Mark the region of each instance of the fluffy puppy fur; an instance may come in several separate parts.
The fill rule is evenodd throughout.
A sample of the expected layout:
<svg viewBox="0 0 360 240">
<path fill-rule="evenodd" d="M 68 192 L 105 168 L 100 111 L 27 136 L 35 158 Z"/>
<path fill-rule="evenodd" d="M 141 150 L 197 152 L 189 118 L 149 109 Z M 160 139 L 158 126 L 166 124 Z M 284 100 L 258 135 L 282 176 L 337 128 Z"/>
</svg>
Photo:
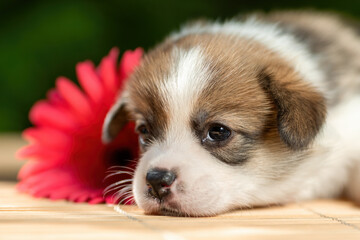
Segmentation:
<svg viewBox="0 0 360 240">
<path fill-rule="evenodd" d="M 360 204 L 360 146 L 358 138 L 360 134 L 360 40 L 355 28 L 334 15 L 310 12 L 274 12 L 269 14 L 252 14 L 243 18 L 224 22 L 198 22 L 186 26 L 149 52 L 131 77 L 124 93 L 109 113 L 104 124 L 104 141 L 111 141 L 129 119 L 136 121 L 142 152 L 133 180 L 133 192 L 137 204 L 149 214 L 173 214 L 191 216 L 209 216 L 244 207 L 286 203 L 316 198 L 336 197 L 344 193 L 354 201 Z M 169 194 L 162 198 L 149 194 L 151 187 L 147 182 L 147 173 L 154 169 L 172 171 L 177 178 L 165 188 Z"/>
</svg>

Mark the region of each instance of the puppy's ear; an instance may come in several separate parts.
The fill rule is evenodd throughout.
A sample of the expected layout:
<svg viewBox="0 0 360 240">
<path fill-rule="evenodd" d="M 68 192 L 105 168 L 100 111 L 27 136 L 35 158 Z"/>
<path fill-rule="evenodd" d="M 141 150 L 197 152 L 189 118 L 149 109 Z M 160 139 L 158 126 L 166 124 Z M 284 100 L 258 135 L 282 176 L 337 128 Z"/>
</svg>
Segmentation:
<svg viewBox="0 0 360 240">
<path fill-rule="evenodd" d="M 262 70 L 259 77 L 262 88 L 270 95 L 276 106 L 277 110 L 277 123 L 279 135 L 283 142 L 287 144 L 288 147 L 294 150 L 300 150 L 306 148 L 313 140 L 321 128 L 325 120 L 326 114 L 325 98 L 322 94 L 309 84 L 304 81 L 295 71 L 285 66 L 274 66 L 276 67 L 266 68 Z"/>
<path fill-rule="evenodd" d="M 107 114 L 107 115 L 104 121 L 102 132 L 102 139 L 103 143 L 109 143 L 116 138 L 119 133 L 122 129 L 127 123 L 129 119 L 129 115 L 127 110 L 126 109 L 126 97 L 121 97 L 110 110 Z"/>
</svg>

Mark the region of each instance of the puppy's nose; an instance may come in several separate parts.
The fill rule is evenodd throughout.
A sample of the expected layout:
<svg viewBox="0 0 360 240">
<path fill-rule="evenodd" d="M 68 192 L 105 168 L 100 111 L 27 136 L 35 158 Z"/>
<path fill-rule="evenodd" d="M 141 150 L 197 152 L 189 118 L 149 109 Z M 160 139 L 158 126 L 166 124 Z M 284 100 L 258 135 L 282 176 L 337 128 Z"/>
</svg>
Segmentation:
<svg viewBox="0 0 360 240">
<path fill-rule="evenodd" d="M 176 174 L 171 171 L 159 169 L 153 169 L 149 171 L 148 172 L 146 176 L 146 181 L 148 185 L 148 192 L 154 197 L 160 200 L 166 196 L 171 192 L 170 187 L 175 180 L 176 178 Z"/>
</svg>

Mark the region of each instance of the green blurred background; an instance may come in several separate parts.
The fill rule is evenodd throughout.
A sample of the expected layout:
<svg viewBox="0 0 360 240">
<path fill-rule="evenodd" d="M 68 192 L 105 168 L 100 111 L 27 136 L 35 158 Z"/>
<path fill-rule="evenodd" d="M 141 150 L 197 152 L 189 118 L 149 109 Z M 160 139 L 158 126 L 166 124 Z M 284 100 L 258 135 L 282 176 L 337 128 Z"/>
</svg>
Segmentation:
<svg viewBox="0 0 360 240">
<path fill-rule="evenodd" d="M 165 0 L 149 0 L 123 1 L 119 0 L 87 1 L 69 1 L 63 0 L 41 1 L 19 1 L 1 0 L 0 5 L 0 132 L 19 131 L 29 126 L 28 112 L 34 102 L 45 97 L 47 90 L 53 87 L 56 77 L 62 75 L 75 80 L 75 64 L 86 59 L 91 59 L 97 63 L 114 46 L 118 46 L 121 50 L 132 49 L 141 46 L 146 50 L 161 40 L 170 32 L 176 29 L 183 23 L 189 20 L 199 18 L 222 19 L 229 18 L 239 13 L 254 10 L 260 10 L 306 8 L 337 11 L 356 17 L 360 17 L 360 0 L 352 0 L 335 1 L 327 0 L 300 1 L 278 0 L 184 0 L 179 1 Z"/>
</svg>

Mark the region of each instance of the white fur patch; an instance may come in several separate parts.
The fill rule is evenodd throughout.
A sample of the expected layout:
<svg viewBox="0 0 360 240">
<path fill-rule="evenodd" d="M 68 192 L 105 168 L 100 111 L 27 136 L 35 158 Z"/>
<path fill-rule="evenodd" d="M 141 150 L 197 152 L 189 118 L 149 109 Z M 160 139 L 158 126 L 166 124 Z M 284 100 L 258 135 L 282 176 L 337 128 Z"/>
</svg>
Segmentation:
<svg viewBox="0 0 360 240">
<path fill-rule="evenodd" d="M 258 20 L 254 17 L 252 17 L 243 22 L 235 21 L 234 20 L 223 23 L 218 23 L 218 22 L 207 25 L 203 25 L 199 24 L 184 28 L 177 33 L 171 35 L 171 39 L 178 39 L 186 35 L 204 33 L 211 33 L 213 34 L 220 33 L 239 36 L 247 39 L 254 40 L 264 45 L 264 46 L 277 53 L 290 64 L 294 67 L 294 68 L 303 78 L 305 80 L 324 93 L 325 91 L 324 82 L 325 76 L 323 72 L 318 69 L 320 69 L 317 57 L 310 53 L 306 46 L 297 41 L 294 36 L 283 31 L 277 24 L 271 23 L 265 23 Z"/>
<path fill-rule="evenodd" d="M 330 125 L 336 132 L 339 136 L 337 140 L 339 145 L 341 144 L 341 147 L 347 149 L 348 153 L 353 152 L 354 156 L 351 157 L 357 158 L 360 153 L 359 143 L 360 129 L 360 96 L 357 96 L 339 104 L 339 105 L 330 111 L 328 117 L 328 121 Z"/>
<path fill-rule="evenodd" d="M 180 135 L 191 131 L 190 127 L 186 124 L 190 122 L 189 121 L 195 103 L 211 76 L 209 72 L 209 66 L 202 54 L 201 50 L 199 47 L 186 50 L 175 48 L 172 55 L 173 59 L 173 65 L 168 79 L 164 81 L 164 83 L 161 87 L 161 92 L 166 100 L 166 104 L 168 108 L 169 120 L 170 125 L 166 132 L 167 134 L 166 138 L 168 142 L 173 142 Z"/>
</svg>

